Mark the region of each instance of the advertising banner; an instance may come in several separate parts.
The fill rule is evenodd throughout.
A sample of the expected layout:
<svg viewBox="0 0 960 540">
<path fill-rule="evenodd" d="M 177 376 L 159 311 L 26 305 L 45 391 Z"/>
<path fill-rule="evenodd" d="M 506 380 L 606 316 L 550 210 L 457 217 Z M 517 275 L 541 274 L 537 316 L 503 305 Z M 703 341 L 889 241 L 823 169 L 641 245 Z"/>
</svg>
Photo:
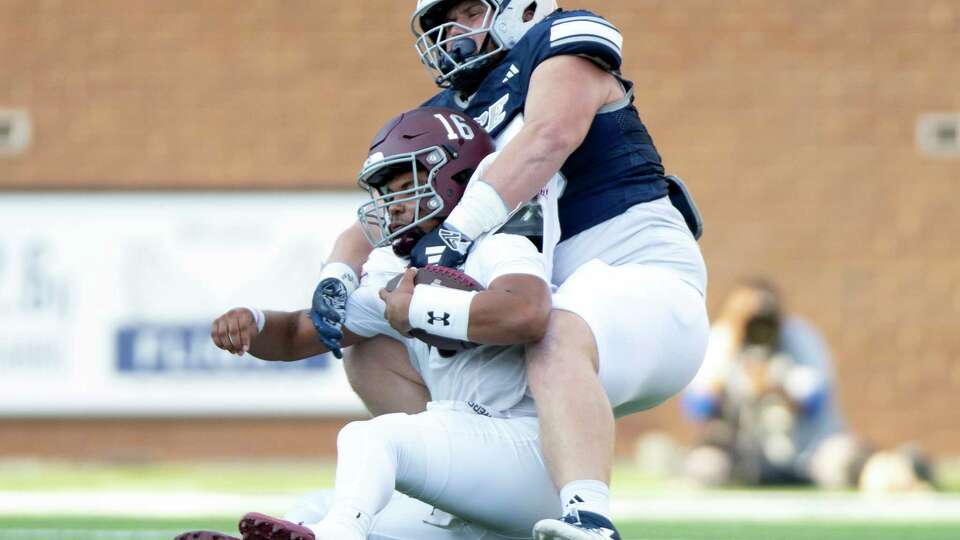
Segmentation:
<svg viewBox="0 0 960 540">
<path fill-rule="evenodd" d="M 335 415 L 363 412 L 363 407 L 348 386 L 339 361 L 328 354 L 297 362 L 266 362 L 248 356 L 239 358 L 214 347 L 209 335 L 212 320 L 232 307 L 251 305 L 268 311 L 307 309 L 321 269 L 339 232 L 351 224 L 363 195 L 359 193 L 128 193 L 0 194 L 0 417 L 52 416 Z"/>
</svg>

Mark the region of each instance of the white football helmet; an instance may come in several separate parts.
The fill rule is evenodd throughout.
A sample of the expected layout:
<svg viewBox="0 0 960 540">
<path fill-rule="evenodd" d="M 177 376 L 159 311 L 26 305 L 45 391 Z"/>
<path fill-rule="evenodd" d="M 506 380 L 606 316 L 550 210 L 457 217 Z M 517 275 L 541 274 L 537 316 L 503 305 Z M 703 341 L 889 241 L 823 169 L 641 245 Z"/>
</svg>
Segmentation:
<svg viewBox="0 0 960 540">
<path fill-rule="evenodd" d="M 416 51 L 438 86 L 462 89 L 481 80 L 497 55 L 514 47 L 530 28 L 558 9 L 557 0 L 475 0 L 485 5 L 487 10 L 482 25 L 477 28 L 470 28 L 458 23 L 446 20 L 446 13 L 463 0 L 418 0 L 411 24 L 416 40 Z M 485 33 L 487 43 L 492 45 L 477 50 L 472 41 L 462 39 Z M 456 27 L 465 33 L 449 38 L 449 30 Z M 533 10 L 531 19 L 524 21 L 524 15 L 529 9 Z"/>
</svg>

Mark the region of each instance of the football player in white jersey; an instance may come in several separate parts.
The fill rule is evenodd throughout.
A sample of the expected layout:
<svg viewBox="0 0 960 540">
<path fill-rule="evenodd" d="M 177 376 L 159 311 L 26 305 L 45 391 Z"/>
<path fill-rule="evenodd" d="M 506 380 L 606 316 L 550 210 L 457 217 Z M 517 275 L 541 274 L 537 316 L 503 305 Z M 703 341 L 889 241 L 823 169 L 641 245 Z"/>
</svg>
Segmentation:
<svg viewBox="0 0 960 540">
<path fill-rule="evenodd" d="M 364 266 L 359 286 L 347 301 L 344 346 L 376 336 L 388 336 L 406 347 L 411 364 L 430 398 L 426 411 L 416 414 L 394 413 L 347 425 L 339 434 L 336 485 L 332 501 L 310 496 L 284 520 L 251 512 L 239 523 L 244 540 L 361 540 L 366 539 L 451 540 L 485 538 L 530 538 L 533 524 L 556 514 L 558 495 L 542 456 L 535 406 L 527 389 L 524 345 L 542 338 L 552 305 L 544 256 L 528 238 L 507 233 L 487 234 L 479 237 L 461 269 L 484 288 L 479 292 L 412 283 L 417 270 L 409 268 L 409 251 L 418 239 L 438 226 L 458 201 L 484 157 L 494 149 L 491 137 L 470 118 L 443 108 L 419 108 L 390 121 L 375 138 L 359 182 L 371 192 L 371 200 L 359 213 L 376 248 Z M 235 353 L 247 352 L 267 360 L 297 360 L 324 352 L 307 311 L 284 313 L 236 307 L 213 323 L 212 338 L 219 347 Z M 411 329 L 480 346 L 454 353 L 441 351 L 409 336 Z M 384 287 L 401 274 L 403 278 L 391 292 Z M 207 538 L 195 532 L 182 538 Z M 395 489 L 417 500 L 394 495 Z"/>
<path fill-rule="evenodd" d="M 453 108 L 478 120 L 496 139 L 501 153 L 471 186 L 462 201 L 444 223 L 418 242 L 411 256 L 416 267 L 435 257 L 441 265 L 457 266 L 469 252 L 472 240 L 500 225 L 559 173 L 566 179 L 564 194 L 558 196 L 559 231 L 551 276 L 558 289 L 545 338 L 527 348 L 528 379 L 540 420 L 545 455 L 560 493 L 558 519 L 538 526 L 537 539 L 584 540 L 606 538 L 611 528 L 608 486 L 612 464 L 615 416 L 648 409 L 676 394 L 692 379 L 704 357 L 709 327 L 706 314 L 706 267 L 695 239 L 702 229 L 697 210 L 680 182 L 666 174 L 658 151 L 634 104 L 634 85 L 621 74 L 624 37 L 614 25 L 589 11 L 559 11 L 554 0 L 417 0 L 412 20 L 419 55 L 442 90 L 426 104 Z M 389 340 L 374 340 L 354 349 L 346 365 L 351 384 L 375 413 L 417 408 L 418 379 L 400 369 L 404 352 Z M 358 226 L 342 234 L 315 294 L 314 319 L 319 333 L 335 351 L 345 304 L 369 249 Z M 644 74 L 645 84 L 655 84 L 655 74 Z"/>
</svg>

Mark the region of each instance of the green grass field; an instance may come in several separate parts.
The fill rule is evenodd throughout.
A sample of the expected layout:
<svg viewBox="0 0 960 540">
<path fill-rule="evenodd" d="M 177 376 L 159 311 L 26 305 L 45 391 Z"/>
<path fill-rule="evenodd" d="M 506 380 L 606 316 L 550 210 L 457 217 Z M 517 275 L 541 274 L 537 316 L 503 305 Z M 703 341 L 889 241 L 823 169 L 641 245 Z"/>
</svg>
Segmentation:
<svg viewBox="0 0 960 540">
<path fill-rule="evenodd" d="M 0 462 L 0 490 L 22 492 L 88 490 L 139 490 L 164 491 L 187 490 L 250 493 L 274 492 L 279 493 L 295 493 L 332 487 L 335 467 L 332 463 L 320 462 L 299 463 L 295 462 L 252 462 L 132 464 L 112 464 L 94 463 L 82 464 L 59 462 Z"/>
<path fill-rule="evenodd" d="M 13 462 L 0 462 L 0 493 L 15 501 L 22 497 L 49 494 L 84 497 L 100 493 L 124 494 L 130 492 L 168 493 L 231 494 L 254 496 L 269 494 L 295 496 L 305 492 L 333 486 L 333 465 L 321 463 L 128 464 L 124 465 Z M 960 540 L 960 514 L 937 516 L 933 521 L 873 521 L 869 518 L 838 522 L 819 520 L 803 522 L 758 520 L 713 522 L 702 518 L 686 521 L 654 515 L 647 521 L 618 521 L 624 539 L 644 540 Z M 13 504 L 0 512 L 0 540 L 153 540 L 168 539 L 185 530 L 206 529 L 235 532 L 238 515 L 217 515 L 205 518 L 158 519 L 156 509 L 144 508 L 143 517 L 90 517 L 66 507 L 60 514 L 79 514 L 39 516 L 28 508 L 18 514 Z M 643 476 L 630 466 L 619 466 L 614 475 L 614 497 L 656 497 L 673 492 L 674 486 Z M 769 490 L 770 497 L 797 494 L 801 505 L 822 496 L 808 490 Z M 729 492 L 705 492 L 704 508 Z M 640 503 L 634 516 L 642 515 L 647 505 Z M 752 493 L 768 499 L 767 490 Z"/>
<path fill-rule="evenodd" d="M 960 524 L 908 524 L 884 525 L 860 523 L 853 524 L 807 523 L 675 523 L 667 522 L 645 523 L 621 523 L 620 528 L 625 540 L 858 540 L 955 540 L 960 538 Z M 128 538 L 140 540 L 169 539 L 179 532 L 196 528 L 219 530 L 227 532 L 235 531 L 236 520 L 219 518 L 179 520 L 64 518 L 8 518 L 0 518 L 0 540 L 98 540 Z"/>
</svg>

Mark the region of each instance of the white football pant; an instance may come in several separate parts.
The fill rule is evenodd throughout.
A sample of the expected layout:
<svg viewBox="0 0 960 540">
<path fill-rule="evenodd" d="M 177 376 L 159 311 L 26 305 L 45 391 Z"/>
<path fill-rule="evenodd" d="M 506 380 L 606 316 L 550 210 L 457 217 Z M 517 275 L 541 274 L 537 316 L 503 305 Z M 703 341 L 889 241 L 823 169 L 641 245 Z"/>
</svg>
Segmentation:
<svg viewBox="0 0 960 540">
<path fill-rule="evenodd" d="M 560 243 L 556 251 L 553 280 L 559 286 L 553 297 L 554 308 L 575 313 L 587 322 L 595 338 L 599 355 L 599 377 L 616 415 L 621 416 L 654 407 L 682 390 L 695 376 L 704 358 L 709 332 L 705 300 L 707 282 L 706 269 L 698 246 L 679 213 L 666 198 L 634 206 L 626 212 Z"/>
<path fill-rule="evenodd" d="M 417 499 L 395 492 L 387 505 L 375 518 L 368 540 L 526 540 L 530 538 L 529 532 L 522 536 L 508 536 L 465 521 Z M 317 523 L 326 516 L 334 500 L 334 490 L 323 490 L 310 493 L 299 500 L 295 505 L 283 518 L 296 523 Z"/>
<path fill-rule="evenodd" d="M 560 511 L 559 498 L 542 457 L 537 419 L 533 417 L 493 418 L 431 404 L 427 411 L 415 415 L 391 414 L 348 424 L 339 434 L 335 495 L 329 511 L 341 516 L 344 508 L 356 509 L 374 518 L 371 538 L 408 538 L 412 539 L 453 538 L 528 538 L 536 521 L 557 515 Z M 313 504 L 308 501 L 287 519 L 308 524 L 320 521 L 303 510 Z M 425 503 L 418 504 L 394 497 L 394 489 Z M 453 518 L 441 512 L 431 515 L 432 506 L 458 517 Z M 496 535 L 474 536 L 478 531 L 485 531 Z M 403 537 L 411 526 L 417 533 Z"/>
</svg>

